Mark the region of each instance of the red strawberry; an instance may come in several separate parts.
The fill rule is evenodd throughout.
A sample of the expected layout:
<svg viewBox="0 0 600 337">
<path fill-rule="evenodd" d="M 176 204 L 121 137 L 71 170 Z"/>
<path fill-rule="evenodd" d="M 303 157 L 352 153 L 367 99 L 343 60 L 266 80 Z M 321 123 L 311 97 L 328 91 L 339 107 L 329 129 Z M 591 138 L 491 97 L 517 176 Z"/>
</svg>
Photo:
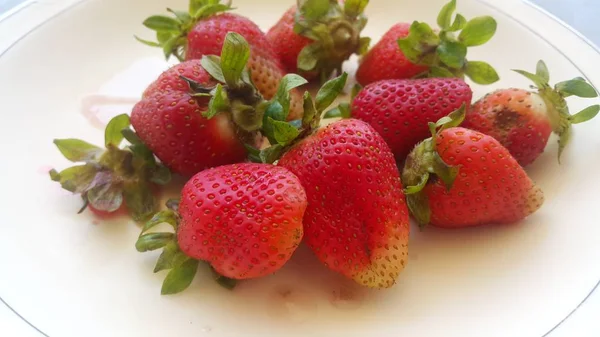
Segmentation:
<svg viewBox="0 0 600 337">
<path fill-rule="evenodd" d="M 417 146 L 408 158 L 402 175 L 404 183 L 407 187 L 407 200 L 411 212 L 422 226 L 429 224 L 446 228 L 459 228 L 490 224 L 514 223 L 527 217 L 537 211 L 544 202 L 543 192 L 527 175 L 520 165 L 496 139 L 478 132 L 460 127 L 456 127 L 464 117 L 464 107 L 455 113 L 431 125 L 433 136 Z"/>
<path fill-rule="evenodd" d="M 251 56 L 247 65 L 253 82 L 265 99 L 273 99 L 281 80 L 285 74 L 284 69 L 270 43 L 257 25 L 250 20 L 242 16 L 230 13 L 221 13 L 232 9 L 229 5 L 220 4 L 216 1 L 205 1 L 191 0 L 189 13 L 175 12 L 175 18 L 163 16 L 152 16 L 144 21 L 145 26 L 157 32 L 158 43 L 137 39 L 144 43 L 163 48 L 167 57 L 174 55 L 180 60 L 200 59 L 207 55 L 220 55 L 227 32 L 235 32 L 243 36 L 251 46 Z M 301 117 L 302 107 L 302 96 L 295 90 L 291 92 L 292 100 L 290 119 L 296 119 Z"/>
<path fill-rule="evenodd" d="M 410 24 L 406 23 L 400 23 L 393 26 L 369 52 L 362 58 L 360 66 L 357 71 L 356 78 L 359 83 L 366 86 L 368 84 L 387 79 L 401 79 L 412 78 L 416 76 L 427 72 L 428 67 L 424 65 L 413 64 L 400 50 L 398 44 L 398 39 L 405 38 L 409 35 Z"/>
<path fill-rule="evenodd" d="M 307 81 L 296 76 L 288 76 L 281 81 L 282 86 L 272 102 L 265 101 L 256 91 L 244 69 L 250 53 L 249 45 L 239 34 L 229 33 L 224 44 L 224 51 L 221 58 L 207 56 L 200 61 L 194 60 L 187 61 L 175 66 L 161 75 L 144 93 L 144 97 L 133 109 L 131 117 L 132 123 L 139 137 L 163 163 L 177 173 L 189 176 L 207 168 L 244 161 L 247 156 L 245 145 L 258 146 L 261 141 L 261 128 L 269 126 L 270 120 L 265 116 L 275 116 L 267 113 L 269 104 L 277 103 L 279 113 L 275 119 L 286 120 L 289 110 L 289 90 Z"/>
<path fill-rule="evenodd" d="M 354 54 L 363 54 L 368 48 L 370 38 L 360 38 L 360 33 L 366 24 L 367 20 L 363 13 L 368 1 L 362 0 L 350 0 L 343 3 L 327 0 L 305 2 L 298 12 L 296 5 L 291 7 L 275 25 L 267 32 L 267 37 L 281 60 L 287 72 L 298 73 L 309 79 L 320 77 L 323 82 L 335 72 L 341 74 L 342 64 Z"/>
<path fill-rule="evenodd" d="M 238 280 L 261 277 L 274 273 L 286 263 L 300 243 L 303 236 L 302 219 L 307 206 L 306 194 L 297 177 L 284 168 L 265 164 L 246 163 L 219 167 L 198 173 L 183 188 L 177 213 L 171 210 L 158 213 L 145 227 L 135 247 L 141 252 L 158 249 L 164 247 L 164 251 L 156 266 L 155 271 L 171 269 L 163 285 L 162 294 L 171 294 L 184 290 L 193 279 L 199 260 L 206 261 L 221 276 Z M 176 233 L 145 233 L 150 229 L 163 222 L 170 223 L 176 229 Z"/>
<path fill-rule="evenodd" d="M 570 114 L 565 98 L 573 95 L 588 98 L 598 97 L 598 92 L 582 78 L 559 83 L 553 89 L 549 84 L 549 75 L 547 67 L 543 61 L 539 61 L 536 74 L 521 71 L 517 71 L 529 78 L 536 84 L 538 91 L 532 92 L 521 89 L 508 89 L 498 90 L 487 95 L 475 104 L 468 113 L 463 127 L 479 131 L 494 137 L 509 151 L 522 166 L 526 166 L 534 162 L 543 152 L 547 145 L 550 136 L 553 131 L 559 135 L 559 159 L 571 137 L 571 125 L 585 122 L 595 117 L 600 110 L 599 104 L 592 106 L 575 115 Z"/>
<path fill-rule="evenodd" d="M 452 78 L 444 79 L 392 80 L 386 80 L 373 83 L 361 90 L 352 102 L 352 117 L 362 120 L 372 125 L 386 141 L 399 162 L 403 162 L 414 146 L 431 135 L 427 126 L 428 122 L 434 122 L 456 110 L 464 104 L 468 107 L 472 98 L 472 90 L 463 80 Z"/>
<path fill-rule="evenodd" d="M 60 183 L 65 190 L 81 195 L 84 202 L 83 210 L 88 207 L 94 214 L 105 218 L 119 215 L 128 212 L 134 220 L 139 221 L 147 220 L 156 210 L 156 184 L 164 186 L 170 179 L 170 171 L 163 166 L 158 164 L 149 149 L 135 140 L 129 128 L 130 124 L 130 117 L 124 114 L 115 117 L 108 123 L 105 133 L 105 149 L 93 145 L 79 139 L 56 139 L 54 143 L 66 159 L 80 164 L 61 171 L 51 170 L 50 175 L 52 180 Z M 124 137 L 133 142 L 132 145 L 121 147 Z"/>
<path fill-rule="evenodd" d="M 397 166 L 394 157 L 385 142 L 371 126 L 359 120 L 348 119 L 337 122 L 319 130 L 311 136 L 298 143 L 281 158 L 278 165 L 285 167 L 295 174 L 305 188 L 308 198 L 308 206 L 304 219 L 305 241 L 321 261 L 330 268 L 363 285 L 374 288 L 387 288 L 393 285 L 407 262 L 409 227 L 408 213 Z"/>
<path fill-rule="evenodd" d="M 363 58 L 357 73 L 357 81 L 364 86 L 377 81 L 388 79 L 403 79 L 417 77 L 455 77 L 464 78 L 465 75 L 478 84 L 490 84 L 496 82 L 499 78 L 495 70 L 488 64 L 484 62 L 467 60 L 467 48 L 484 44 L 490 40 L 495 33 L 497 25 L 495 20 L 490 16 L 477 17 L 468 22 L 462 15 L 458 14 L 453 18 L 456 7 L 456 0 L 452 0 L 442 8 L 437 20 L 440 30 L 434 30 L 426 23 L 416 21 L 411 24 L 405 23 L 400 23 L 392 27 L 383 37 Z"/>
</svg>

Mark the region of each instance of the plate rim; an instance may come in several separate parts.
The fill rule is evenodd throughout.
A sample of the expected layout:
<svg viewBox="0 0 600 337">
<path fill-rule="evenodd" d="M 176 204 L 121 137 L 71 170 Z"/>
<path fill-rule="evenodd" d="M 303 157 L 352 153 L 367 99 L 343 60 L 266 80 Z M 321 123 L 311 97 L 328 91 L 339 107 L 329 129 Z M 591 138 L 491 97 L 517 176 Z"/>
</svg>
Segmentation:
<svg viewBox="0 0 600 337">
<path fill-rule="evenodd" d="M 0 50 L 0 59 L 17 45 L 31 34 L 53 20 L 90 1 L 88 0 L 72 0 L 72 2 L 65 0 L 53 3 L 53 5 L 60 6 L 58 10 L 35 23 L 18 36 L 17 39 L 9 43 L 4 50 Z M 505 10 L 494 5 L 493 0 L 475 0 L 483 5 L 500 13 L 545 42 L 573 65 L 594 88 L 598 88 L 587 74 L 569 56 L 543 35 L 514 16 Z M 519 4 L 531 8 L 565 29 L 590 48 L 600 57 L 600 46 L 592 41 L 578 30 L 547 10 L 529 0 L 518 0 Z M 596 284 L 574 309 L 565 317 L 541 337 L 548 337 L 553 333 L 574 315 L 591 297 L 600 287 L 600 279 Z M 27 12 L 33 5 L 38 4 L 38 0 L 26 0 L 1 15 L 0 16 L 0 25 L 5 21 Z M 0 293 L 0 302 L 4 305 L 16 316 L 42 336 L 47 337 L 51 337 L 49 335 L 37 327 L 26 318 L 20 314 L 8 303 L 3 298 Z"/>
</svg>

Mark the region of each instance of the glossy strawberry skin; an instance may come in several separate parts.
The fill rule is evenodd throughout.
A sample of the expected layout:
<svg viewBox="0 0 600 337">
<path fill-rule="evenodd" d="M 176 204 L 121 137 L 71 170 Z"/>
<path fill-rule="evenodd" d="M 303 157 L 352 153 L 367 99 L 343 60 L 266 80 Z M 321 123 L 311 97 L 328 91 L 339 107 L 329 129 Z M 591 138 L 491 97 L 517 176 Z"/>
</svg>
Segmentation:
<svg viewBox="0 0 600 337">
<path fill-rule="evenodd" d="M 504 224 L 518 222 L 538 210 L 544 202 L 543 192 L 527 175 L 520 165 L 496 139 L 478 132 L 463 128 L 451 128 L 442 132 L 436 139 L 436 149 L 444 162 L 451 166 L 460 166 L 459 174 L 449 192 L 440 180 L 425 187 L 431 210 L 431 225 L 446 228 L 460 228 L 491 224 Z"/>
<path fill-rule="evenodd" d="M 186 75 L 202 84 L 211 85 L 210 77 L 204 69 L 199 65 L 199 60 L 183 62 L 175 66 L 164 73 L 145 91 L 144 98 L 134 106 L 131 115 L 131 122 L 139 137 L 158 158 L 174 172 L 186 176 L 190 176 L 207 168 L 244 161 L 247 153 L 237 134 L 229 116 L 225 114 L 219 114 L 211 119 L 206 119 L 201 115 L 207 108 L 208 99 L 192 97 L 189 88 L 185 82 L 179 78 L 179 74 Z"/>
<path fill-rule="evenodd" d="M 434 122 L 458 109 L 465 103 L 468 111 L 473 94 L 471 88 L 462 79 L 421 79 L 417 80 L 386 80 L 373 83 L 362 89 L 352 103 L 352 116 L 371 124 L 386 141 L 399 162 L 403 162 L 412 149 L 421 141 L 431 136 L 428 126 L 428 122 Z"/>
<path fill-rule="evenodd" d="M 326 266 L 365 286 L 376 288 L 392 287 L 407 261 L 409 227 L 408 212 L 397 167 L 393 155 L 384 141 L 371 126 L 359 120 L 348 119 L 337 122 L 319 130 L 315 134 L 299 143 L 281 158 L 279 164 L 296 174 L 305 188 L 308 198 L 308 206 L 304 219 L 305 241 Z"/>
<path fill-rule="evenodd" d="M 209 87 L 216 85 L 216 83 L 205 69 L 201 65 L 200 60 L 191 60 L 176 65 L 163 72 L 157 79 L 147 87 L 143 94 L 144 98 L 157 94 L 165 94 L 176 91 L 177 92 L 189 92 L 190 88 L 188 83 L 180 77 L 182 76 Z"/>
<path fill-rule="evenodd" d="M 265 99 L 270 99 L 276 94 L 280 80 L 286 74 L 284 68 L 266 36 L 255 23 L 244 17 L 230 13 L 224 13 L 207 18 L 198 22 L 187 35 L 188 43 L 186 54 L 186 60 L 199 59 L 206 55 L 220 55 L 225 38 L 228 32 L 235 32 L 243 36 L 251 46 L 251 55 L 247 65 L 253 82 Z M 300 117 L 302 113 L 302 97 L 297 90 L 291 91 L 292 101 L 290 119 L 295 119 Z"/>
<path fill-rule="evenodd" d="M 292 6 L 268 32 L 266 36 L 275 52 L 279 57 L 285 70 L 289 73 L 300 73 L 297 67 L 298 61 L 298 56 L 302 50 L 313 41 L 294 32 L 295 18 L 297 6 Z M 303 72 L 302 76 L 309 80 L 316 78 L 316 74 L 308 74 Z"/>
<path fill-rule="evenodd" d="M 412 64 L 401 51 L 398 45 L 398 39 L 407 37 L 409 33 L 410 23 L 400 23 L 393 26 L 382 38 L 362 59 L 356 75 L 357 81 L 364 86 L 377 81 L 389 79 L 404 79 L 411 78 L 428 70 L 428 67 Z"/>
<path fill-rule="evenodd" d="M 180 247 L 186 255 L 196 259 L 207 261 L 221 275 L 236 279 L 246 279 L 266 276 L 276 271 L 286 263 L 300 243 L 303 235 L 302 219 L 307 206 L 306 194 L 297 177 L 284 168 L 271 165 L 245 163 L 218 167 L 198 173 L 185 185 L 182 191 L 179 212 L 181 217 L 177 235 Z"/>
<path fill-rule="evenodd" d="M 522 89 L 502 89 L 489 94 L 474 104 L 472 108 L 468 113 L 463 126 L 489 135 L 495 138 L 505 147 L 509 150 L 522 167 L 532 164 L 544 151 L 552 132 L 552 127 L 547 112 L 547 105 L 539 95 Z"/>
</svg>

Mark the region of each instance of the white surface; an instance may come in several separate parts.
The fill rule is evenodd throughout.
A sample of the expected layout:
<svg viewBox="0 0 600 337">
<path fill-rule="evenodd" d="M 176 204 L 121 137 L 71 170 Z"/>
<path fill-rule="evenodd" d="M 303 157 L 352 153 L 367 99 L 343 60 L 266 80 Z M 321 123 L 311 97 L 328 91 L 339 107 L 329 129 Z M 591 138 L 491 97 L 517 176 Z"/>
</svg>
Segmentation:
<svg viewBox="0 0 600 337">
<path fill-rule="evenodd" d="M 117 74 L 149 74 L 136 68 L 140 61 L 160 52 L 134 43 L 130 35 L 145 32 L 138 23 L 149 13 L 160 12 L 164 4 L 130 1 L 89 1 L 33 33 L 0 58 L 0 84 L 9 98 L 0 105 L 0 110 L 14 111 L 13 120 L 0 126 L 0 135 L 22 140 L 20 148 L 3 138 L 0 147 L 7 157 L 23 164 L 0 167 L 0 182 L 10 194 L 10 199 L 3 201 L 17 217 L 1 222 L 0 263 L 8 273 L 0 278 L 0 295 L 25 317 L 53 337 L 88 336 L 163 336 L 167 335 L 196 336 L 266 335 L 266 331 L 293 336 L 318 332 L 320 336 L 397 335 L 399 331 L 411 336 L 540 336 L 574 309 L 600 278 L 597 262 L 600 257 L 600 230 L 592 219 L 600 215 L 594 202 L 600 183 L 586 178 L 590 168 L 600 164 L 597 150 L 600 140 L 594 133 L 600 121 L 578 127 L 577 137 L 560 168 L 554 161 L 554 145 L 530 173 L 545 188 L 549 201 L 540 213 L 519 226 L 481 229 L 452 233 L 432 230 L 413 234 L 412 259 L 397 288 L 384 292 L 363 291 L 316 267 L 309 253 L 301 251 L 290 266 L 274 277 L 243 284 L 234 294 L 226 293 L 202 277 L 188 292 L 176 297 L 159 297 L 160 275 L 151 275 L 152 256 L 136 254 L 132 245 L 138 232 L 133 224 L 105 224 L 93 226 L 89 217 L 72 215 L 79 203 L 55 187 L 40 170 L 49 164 L 66 166 L 51 145 L 51 138 L 73 136 L 99 141 L 102 133 L 78 112 L 81 98 L 107 88 Z M 476 49 L 471 57 L 488 60 L 501 70 L 503 81 L 494 87 L 528 84 L 506 69 L 531 68 L 541 56 L 549 63 L 555 81 L 579 75 L 575 68 L 547 44 L 505 16 L 495 15 L 500 23 L 498 35 L 489 46 Z M 598 54 L 560 25 L 516 0 L 493 4 L 512 14 L 558 45 L 594 82 L 599 83 Z M 393 8 L 403 8 L 402 13 L 390 17 L 383 14 L 395 12 L 387 2 L 374 0 L 369 8 L 372 19 L 367 34 L 377 37 L 395 21 L 419 18 L 433 21 L 431 8 L 440 8 L 442 1 L 429 1 L 426 9 L 415 0 L 395 2 Z M 597 295 L 555 333 L 559 336 L 597 336 L 600 330 L 594 314 L 600 310 L 600 299 Z M 282 2 L 236 0 L 240 12 L 257 13 L 256 7 L 272 3 L 262 15 L 252 15 L 264 29 L 289 4 Z M 29 11 L 43 17 L 59 10 L 64 3 L 57 1 L 45 8 L 33 7 L 0 24 L 0 32 L 26 30 L 17 20 L 31 26 L 36 20 L 21 20 Z M 490 9 L 474 1 L 462 0 L 460 11 L 467 15 L 489 13 Z M 342 288 L 355 294 L 355 301 L 338 302 L 332 294 Z M 278 297 L 281 287 L 292 287 L 295 296 L 284 299 Z M 22 131 L 26 125 L 36 132 L 24 138 Z M 46 126 L 57 119 L 62 123 L 51 130 Z M 108 18 L 102 25 L 89 18 Z M 0 309 L 0 318 L 10 317 L 10 313 Z M 23 328 L 23 323 L 14 318 L 14 327 Z M 0 35 L 0 43 L 6 43 L 6 36 Z M 476 97 L 485 91 L 476 87 Z M 171 7 L 185 6 L 180 0 Z M 578 100 L 573 109 L 584 107 Z"/>
</svg>

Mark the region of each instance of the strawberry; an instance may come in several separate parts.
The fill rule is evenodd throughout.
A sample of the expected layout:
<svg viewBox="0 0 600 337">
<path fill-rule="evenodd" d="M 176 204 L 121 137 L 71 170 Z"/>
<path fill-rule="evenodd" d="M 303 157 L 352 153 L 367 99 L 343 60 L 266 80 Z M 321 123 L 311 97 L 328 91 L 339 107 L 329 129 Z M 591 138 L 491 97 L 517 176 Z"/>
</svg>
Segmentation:
<svg viewBox="0 0 600 337">
<path fill-rule="evenodd" d="M 387 288 L 393 285 L 407 262 L 409 227 L 408 210 L 406 206 L 398 169 L 391 151 L 381 136 L 369 124 L 353 119 L 345 119 L 318 130 L 291 148 L 279 161 L 278 165 L 285 167 L 297 176 L 306 190 L 308 205 L 304 219 L 305 241 L 325 265 L 362 285 L 373 288 Z"/>
<path fill-rule="evenodd" d="M 281 60 L 287 72 L 302 74 L 305 78 L 310 79 L 320 77 L 323 82 L 336 72 L 341 75 L 342 64 L 354 54 L 363 54 L 368 48 L 371 39 L 359 36 L 368 21 L 363 12 L 369 0 L 349 0 L 341 4 L 337 1 L 325 0 L 318 0 L 314 1 L 305 1 L 298 10 L 297 6 L 291 7 L 283 16 L 267 33 L 267 37 L 275 51 Z"/>
<path fill-rule="evenodd" d="M 428 122 L 434 122 L 456 110 L 464 104 L 468 107 L 472 98 L 472 90 L 463 80 L 454 78 L 432 79 L 400 80 L 385 80 L 373 83 L 367 86 L 359 92 L 352 102 L 351 111 L 352 117 L 362 120 L 372 125 L 379 134 L 384 138 L 399 162 L 403 162 L 406 157 L 417 144 L 431 135 L 427 126 Z"/>
<path fill-rule="evenodd" d="M 516 71 L 532 80 L 536 84 L 537 92 L 514 88 L 498 90 L 487 95 L 477 102 L 468 113 L 463 126 L 493 136 L 509 151 L 522 166 L 526 166 L 532 163 L 544 152 L 550 136 L 554 131 L 559 137 L 559 160 L 571 137 L 572 124 L 583 123 L 595 117 L 600 110 L 600 105 L 591 106 L 574 115 L 570 114 L 566 99 L 570 96 L 593 98 L 598 96 L 597 91 L 581 77 L 559 83 L 553 89 L 549 84 L 550 77 L 546 64 L 540 60 L 537 65 L 537 70 L 535 74 L 519 70 Z"/>
<path fill-rule="evenodd" d="M 267 102 L 257 92 L 244 69 L 250 53 L 250 48 L 245 40 L 239 34 L 229 33 L 223 47 L 222 58 L 207 56 L 200 60 L 192 60 L 181 63 L 168 70 L 146 89 L 144 97 L 133 109 L 131 116 L 132 124 L 142 142 L 148 146 L 157 157 L 175 173 L 190 176 L 204 169 L 244 161 L 248 155 L 244 145 L 257 146 L 261 143 L 261 128 L 266 128 L 270 125 L 265 116 L 267 108 L 275 102 L 280 109 L 278 118 L 286 120 L 289 110 L 289 90 L 306 82 L 297 76 L 288 76 L 281 80 L 282 87 L 272 102 Z"/>
<path fill-rule="evenodd" d="M 458 126 L 466 115 L 463 107 L 449 116 L 442 118 L 437 124 L 430 123 L 432 137 L 419 144 L 408 157 L 402 176 L 406 189 L 409 208 L 421 226 L 430 225 L 446 228 L 460 228 L 491 224 L 503 224 L 517 222 L 536 212 L 543 205 L 544 197 L 542 190 L 529 178 L 524 170 L 505 148 L 493 137 Z"/>
<path fill-rule="evenodd" d="M 105 149 L 96 146 L 79 139 L 57 139 L 53 141 L 66 159 L 80 164 L 58 172 L 54 169 L 50 171 L 50 176 L 53 181 L 59 182 L 64 189 L 82 196 L 84 205 L 80 213 L 86 208 L 90 209 L 93 213 L 105 218 L 119 215 L 127 211 L 135 221 L 146 221 L 156 210 L 156 203 L 154 194 L 155 186 L 167 184 L 170 179 L 170 171 L 163 166 L 157 163 L 153 155 L 147 147 L 135 141 L 130 146 L 120 147 L 125 137 L 131 140 L 130 117 L 124 114 L 115 117 L 108 123 L 105 133 Z"/>
<path fill-rule="evenodd" d="M 162 294 L 170 294 L 180 292 L 189 286 L 195 274 L 200 260 L 205 261 L 220 275 L 221 281 L 250 279 L 266 276 L 277 271 L 288 261 L 302 240 L 303 234 L 302 219 L 307 207 L 306 193 L 296 176 L 284 168 L 266 164 L 245 163 L 218 167 L 200 172 L 187 182 L 182 190 L 178 210 L 170 202 L 172 209 L 161 212 L 146 224 L 136 244 L 137 251 L 144 252 L 165 247 L 154 272 L 171 269 L 163 285 Z M 151 228 L 166 222 L 173 226 L 176 233 L 148 233 Z"/>
<path fill-rule="evenodd" d="M 468 22 L 463 16 L 458 14 L 453 18 L 456 7 L 456 0 L 452 0 L 444 6 L 438 16 L 437 22 L 440 29 L 434 30 L 426 23 L 416 21 L 411 24 L 401 23 L 393 26 L 383 37 L 362 59 L 356 76 L 359 83 L 364 86 L 377 81 L 387 79 L 403 79 L 417 77 L 455 77 L 464 78 L 465 75 L 477 84 L 490 84 L 498 81 L 499 77 L 493 67 L 484 62 L 467 60 L 468 47 L 480 46 L 488 42 L 494 36 L 497 26 L 496 20 L 489 16 L 476 17 Z"/>
<path fill-rule="evenodd" d="M 247 64 L 251 79 L 259 91 L 267 100 L 274 97 L 280 82 L 285 74 L 283 67 L 266 36 L 255 23 L 245 17 L 230 13 L 223 13 L 233 9 L 228 5 L 219 3 L 219 0 L 190 0 L 189 13 L 169 10 L 176 17 L 170 17 L 158 15 L 150 17 L 144 21 L 144 25 L 157 33 L 157 42 L 146 41 L 138 38 L 139 41 L 148 45 L 162 48 L 167 58 L 173 55 L 181 61 L 201 58 L 207 55 L 220 55 L 227 32 L 235 32 L 243 36 L 251 46 L 251 56 Z M 302 99 L 299 93 L 294 90 L 291 94 L 292 100 L 290 119 L 296 119 L 301 117 L 302 107 Z"/>
<path fill-rule="evenodd" d="M 407 23 L 398 23 L 385 33 L 381 39 L 361 60 L 360 66 L 357 71 L 356 78 L 359 83 L 365 86 L 375 82 L 387 79 L 403 79 L 412 78 L 416 76 L 427 72 L 428 68 L 427 66 L 412 63 L 400 50 L 398 46 L 398 39 L 405 38 L 409 35 L 411 25 Z"/>
</svg>

